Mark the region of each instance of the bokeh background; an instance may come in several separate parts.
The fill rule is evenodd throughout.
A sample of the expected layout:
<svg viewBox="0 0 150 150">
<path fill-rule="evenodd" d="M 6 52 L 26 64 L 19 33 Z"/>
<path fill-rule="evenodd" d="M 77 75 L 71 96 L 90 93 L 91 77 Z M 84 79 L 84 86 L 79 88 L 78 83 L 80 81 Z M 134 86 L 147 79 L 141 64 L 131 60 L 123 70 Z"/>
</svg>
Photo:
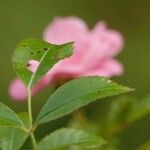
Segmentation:
<svg viewBox="0 0 150 150">
<path fill-rule="evenodd" d="M 110 28 L 116 29 L 120 31 L 124 35 L 125 41 L 125 46 L 123 52 L 117 57 L 121 61 L 125 68 L 125 73 L 120 77 L 112 78 L 116 81 L 129 86 L 136 88 L 136 91 L 132 94 L 137 96 L 139 100 L 143 96 L 150 94 L 150 58 L 150 1 L 146 0 L 78 0 L 0 0 L 0 74 L 0 99 L 4 102 L 12 107 L 17 111 L 24 110 L 26 109 L 26 103 L 24 102 L 19 103 L 12 101 L 8 94 L 8 87 L 9 83 L 15 76 L 12 66 L 11 61 L 11 55 L 15 47 L 17 42 L 27 37 L 33 37 L 37 38 L 42 39 L 42 34 L 44 29 L 49 22 L 56 16 L 68 16 L 73 15 L 78 16 L 85 20 L 91 29 L 99 20 L 105 20 Z M 142 134 L 142 138 L 148 137 L 150 121 L 148 119 L 144 119 L 132 131 L 132 135 L 130 139 L 135 144 L 126 143 L 125 141 L 125 145 L 132 145 L 125 149 L 129 149 L 133 150 L 136 143 L 139 139 L 136 139 L 138 134 Z M 49 87 L 47 89 L 33 98 L 34 111 L 36 112 L 45 99 L 47 99 L 49 95 Z"/>
</svg>

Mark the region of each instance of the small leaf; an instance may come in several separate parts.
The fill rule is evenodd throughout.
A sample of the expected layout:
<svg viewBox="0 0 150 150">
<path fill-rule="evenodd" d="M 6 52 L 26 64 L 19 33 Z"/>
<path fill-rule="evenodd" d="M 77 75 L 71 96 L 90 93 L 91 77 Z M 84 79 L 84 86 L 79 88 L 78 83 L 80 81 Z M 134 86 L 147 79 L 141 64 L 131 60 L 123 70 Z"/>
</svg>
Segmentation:
<svg viewBox="0 0 150 150">
<path fill-rule="evenodd" d="M 0 127 L 0 148 L 3 150 L 20 150 L 20 149 L 24 143 L 28 136 L 28 133 L 23 130 L 19 128 L 7 127 Z M 28 114 L 26 113 L 19 113 L 18 115 L 24 123 L 26 126 L 28 123 Z"/>
<path fill-rule="evenodd" d="M 127 92 L 133 90 L 129 88 L 124 86 L 119 85 L 115 83 L 108 79 L 95 76 L 97 77 L 84 77 L 70 81 L 57 89 L 48 100 L 41 110 L 39 115 L 37 119 L 37 123 L 39 124 L 47 122 L 56 119 L 72 112 L 77 109 L 94 101 L 105 97 L 116 95 Z"/>
<path fill-rule="evenodd" d="M 140 119 L 145 116 L 150 114 L 150 96 L 149 96 L 146 98 L 141 100 L 137 100 L 135 97 L 129 96 L 125 96 L 113 101 L 110 107 L 108 115 L 108 119 L 106 124 L 108 129 L 108 131 L 107 131 L 110 136 L 120 133 L 124 130 L 130 126 L 136 121 Z"/>
<path fill-rule="evenodd" d="M 52 150 L 61 149 L 66 147 L 66 148 L 73 145 L 76 145 L 87 148 L 91 148 L 100 146 L 106 143 L 106 142 L 97 136 L 92 133 L 89 133 L 81 129 L 63 128 L 65 129 L 60 129 L 45 137 L 39 144 L 39 150 Z"/>
<path fill-rule="evenodd" d="M 117 132 L 117 134 L 121 132 L 123 132 L 121 131 L 128 127 L 128 123 L 127 119 L 135 102 L 136 102 L 136 99 L 134 97 L 126 96 L 122 96 L 124 97 L 120 97 L 117 99 L 113 100 L 111 104 L 109 109 L 108 116 L 106 123 L 107 129 L 107 131 L 108 129 L 107 134 L 105 130 L 105 133 L 108 135 L 106 136 L 114 136 Z"/>
<path fill-rule="evenodd" d="M 147 96 L 146 98 L 139 100 L 136 101 L 136 104 L 135 102 L 128 117 L 128 122 L 131 123 L 135 122 L 136 120 L 140 119 L 145 116 L 148 115 L 150 115 L 150 96 Z"/>
<path fill-rule="evenodd" d="M 19 43 L 14 53 L 12 58 L 14 69 L 19 78 L 21 79 L 28 88 L 31 88 L 34 83 L 35 83 L 43 77 L 53 66 L 55 64 L 60 60 L 66 57 L 69 57 L 72 53 L 72 42 L 61 45 L 54 45 L 43 41 L 30 38 L 28 39 L 26 39 Z M 35 73 L 33 73 L 27 69 L 30 60 L 34 60 L 39 62 L 40 63 Z"/>
<path fill-rule="evenodd" d="M 11 128 L 11 126 L 19 128 L 24 128 L 23 122 L 21 120 L 13 110 L 11 110 L 11 109 L 0 102 L 0 126 L 10 126 Z"/>
</svg>

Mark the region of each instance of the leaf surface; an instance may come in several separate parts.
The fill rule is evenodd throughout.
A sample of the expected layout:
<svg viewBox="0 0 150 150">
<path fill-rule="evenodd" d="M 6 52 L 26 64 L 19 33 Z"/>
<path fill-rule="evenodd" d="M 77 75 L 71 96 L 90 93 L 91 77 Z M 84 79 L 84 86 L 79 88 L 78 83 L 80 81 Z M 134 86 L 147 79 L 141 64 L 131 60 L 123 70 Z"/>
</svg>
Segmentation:
<svg viewBox="0 0 150 150">
<path fill-rule="evenodd" d="M 130 114 L 128 116 L 128 122 L 131 123 L 132 123 L 138 120 L 147 115 L 150 115 L 150 96 L 147 96 L 146 98 L 139 100 L 136 101 L 132 107 Z"/>
<path fill-rule="evenodd" d="M 28 134 L 28 133 L 23 130 L 19 128 L 7 127 L 0 127 L 0 148 L 3 150 L 20 150 L 20 149 L 29 135 Z M 28 114 L 26 113 L 19 113 L 18 115 L 22 121 L 25 125 L 26 126 L 28 126 Z"/>
<path fill-rule="evenodd" d="M 92 133 L 90 133 L 84 130 L 80 129 L 64 128 L 65 129 L 60 129 L 45 137 L 39 144 L 39 150 L 54 150 L 66 148 L 73 145 L 77 145 L 86 148 L 91 148 L 100 146 L 106 143 L 102 138 L 100 138 Z"/>
<path fill-rule="evenodd" d="M 28 88 L 31 88 L 33 84 L 34 84 L 42 78 L 53 66 L 55 64 L 60 60 L 64 58 L 69 57 L 72 53 L 72 49 L 73 49 L 72 45 L 73 43 L 72 42 L 61 45 L 56 45 L 50 44 L 44 41 L 39 40 L 30 38 L 28 38 L 19 43 L 12 57 L 13 65 L 15 71 L 18 76 Z M 36 72 L 32 72 L 27 68 L 32 64 L 28 63 L 32 60 L 36 60 L 35 61 L 39 62 L 38 68 L 37 68 Z"/>
<path fill-rule="evenodd" d="M 133 90 L 129 88 L 124 86 L 119 85 L 116 83 L 108 79 L 100 77 L 94 76 L 96 77 L 84 77 L 77 79 L 75 79 L 65 84 L 57 89 L 50 97 L 46 103 L 42 108 L 38 116 L 37 120 L 37 124 L 45 123 L 46 122 L 57 119 L 58 118 L 70 113 L 81 107 L 86 105 L 98 99 L 99 99 L 110 96 L 116 95 L 127 92 Z"/>
<path fill-rule="evenodd" d="M 0 126 L 5 126 L 9 127 L 7 126 L 12 127 L 10 126 L 14 127 L 19 128 L 24 128 L 23 122 L 21 120 L 13 110 L 12 110 L 7 106 L 0 102 Z"/>
</svg>

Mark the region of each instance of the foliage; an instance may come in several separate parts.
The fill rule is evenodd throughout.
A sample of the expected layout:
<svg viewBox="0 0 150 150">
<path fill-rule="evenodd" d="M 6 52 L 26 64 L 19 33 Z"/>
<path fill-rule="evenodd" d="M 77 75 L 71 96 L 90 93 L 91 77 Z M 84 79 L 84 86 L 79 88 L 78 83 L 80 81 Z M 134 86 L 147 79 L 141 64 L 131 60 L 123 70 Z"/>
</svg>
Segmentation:
<svg viewBox="0 0 150 150">
<path fill-rule="evenodd" d="M 40 111 L 34 123 L 32 117 L 31 92 L 32 86 L 38 82 L 58 61 L 64 58 L 69 57 L 72 53 L 73 43 L 68 43 L 61 45 L 54 45 L 47 43 L 43 41 L 32 39 L 26 39 L 19 43 L 13 55 L 13 63 L 14 69 L 17 75 L 24 83 L 28 90 L 28 113 L 21 113 L 17 114 L 12 110 L 8 107 L 1 103 L 0 104 L 0 148 L 3 150 L 8 149 L 19 150 L 23 146 L 25 142 L 29 137 L 33 144 L 31 149 L 48 150 L 64 149 L 73 150 L 78 150 L 91 149 L 96 150 L 100 147 L 105 150 L 109 149 L 117 149 L 118 138 L 118 134 L 119 134 L 126 128 L 144 116 L 150 113 L 149 97 L 142 101 L 132 100 L 129 98 L 124 98 L 123 100 L 119 100 L 113 101 L 108 112 L 108 114 L 104 121 L 107 122 L 104 128 L 104 135 L 98 134 L 99 132 L 95 134 L 92 129 L 90 131 L 90 127 L 86 128 L 80 121 L 76 120 L 76 124 L 81 124 L 76 128 L 70 127 L 59 129 L 51 133 L 39 140 L 39 138 L 34 135 L 35 131 L 39 125 L 58 119 L 75 111 L 79 108 L 87 105 L 90 103 L 100 99 L 104 101 L 106 100 L 104 98 L 113 96 L 128 92 L 133 90 L 133 89 L 120 85 L 108 79 L 102 77 L 94 76 L 87 77 L 83 77 L 69 81 L 56 89 L 56 90 L 50 97 L 46 102 Z M 31 72 L 28 68 L 28 64 L 30 60 L 35 60 L 39 62 L 39 64 L 35 72 Z M 87 121 L 87 126 L 91 125 L 88 120 L 84 120 L 82 114 L 80 119 L 82 119 L 86 122 Z M 94 125 L 98 128 L 99 124 Z"/>
</svg>

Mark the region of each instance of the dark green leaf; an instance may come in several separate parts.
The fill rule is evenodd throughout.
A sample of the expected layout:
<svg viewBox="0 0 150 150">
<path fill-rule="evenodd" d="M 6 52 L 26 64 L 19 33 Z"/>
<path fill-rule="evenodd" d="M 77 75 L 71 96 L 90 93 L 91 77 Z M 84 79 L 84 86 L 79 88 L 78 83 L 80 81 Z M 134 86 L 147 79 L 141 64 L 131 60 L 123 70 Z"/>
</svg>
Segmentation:
<svg viewBox="0 0 150 150">
<path fill-rule="evenodd" d="M 58 130 L 51 134 L 45 137 L 39 144 L 39 150 L 52 150 L 61 149 L 66 147 L 66 148 L 72 145 L 76 145 L 87 148 L 91 148 L 100 146 L 106 143 L 106 142 L 97 136 L 92 133 L 87 132 L 83 130 L 79 129 L 63 128 L 65 129 L 62 129 Z"/>
<path fill-rule="evenodd" d="M 48 100 L 41 110 L 39 115 L 37 119 L 37 123 L 39 124 L 47 122 L 56 119 L 72 112 L 77 109 L 94 101 L 105 97 L 116 95 L 127 92 L 133 90 L 129 88 L 124 86 L 119 85 L 115 83 L 108 79 L 95 76 L 97 77 L 84 77 L 70 81 L 57 89 Z"/>
<path fill-rule="evenodd" d="M 56 45 L 50 44 L 46 42 L 39 40 L 28 38 L 30 39 L 26 39 L 19 43 L 13 55 L 13 59 L 12 57 L 14 69 L 19 78 L 21 79 L 28 88 L 31 88 L 34 83 L 35 83 L 49 71 L 53 66 L 55 64 L 60 60 L 66 57 L 69 57 L 72 53 L 72 48 L 73 50 L 72 44 L 74 43 L 67 43 L 63 45 Z M 40 64 L 38 67 L 37 71 L 34 73 L 28 70 L 27 66 L 29 65 L 29 61 L 31 60 L 35 60 L 39 62 Z"/>
</svg>

